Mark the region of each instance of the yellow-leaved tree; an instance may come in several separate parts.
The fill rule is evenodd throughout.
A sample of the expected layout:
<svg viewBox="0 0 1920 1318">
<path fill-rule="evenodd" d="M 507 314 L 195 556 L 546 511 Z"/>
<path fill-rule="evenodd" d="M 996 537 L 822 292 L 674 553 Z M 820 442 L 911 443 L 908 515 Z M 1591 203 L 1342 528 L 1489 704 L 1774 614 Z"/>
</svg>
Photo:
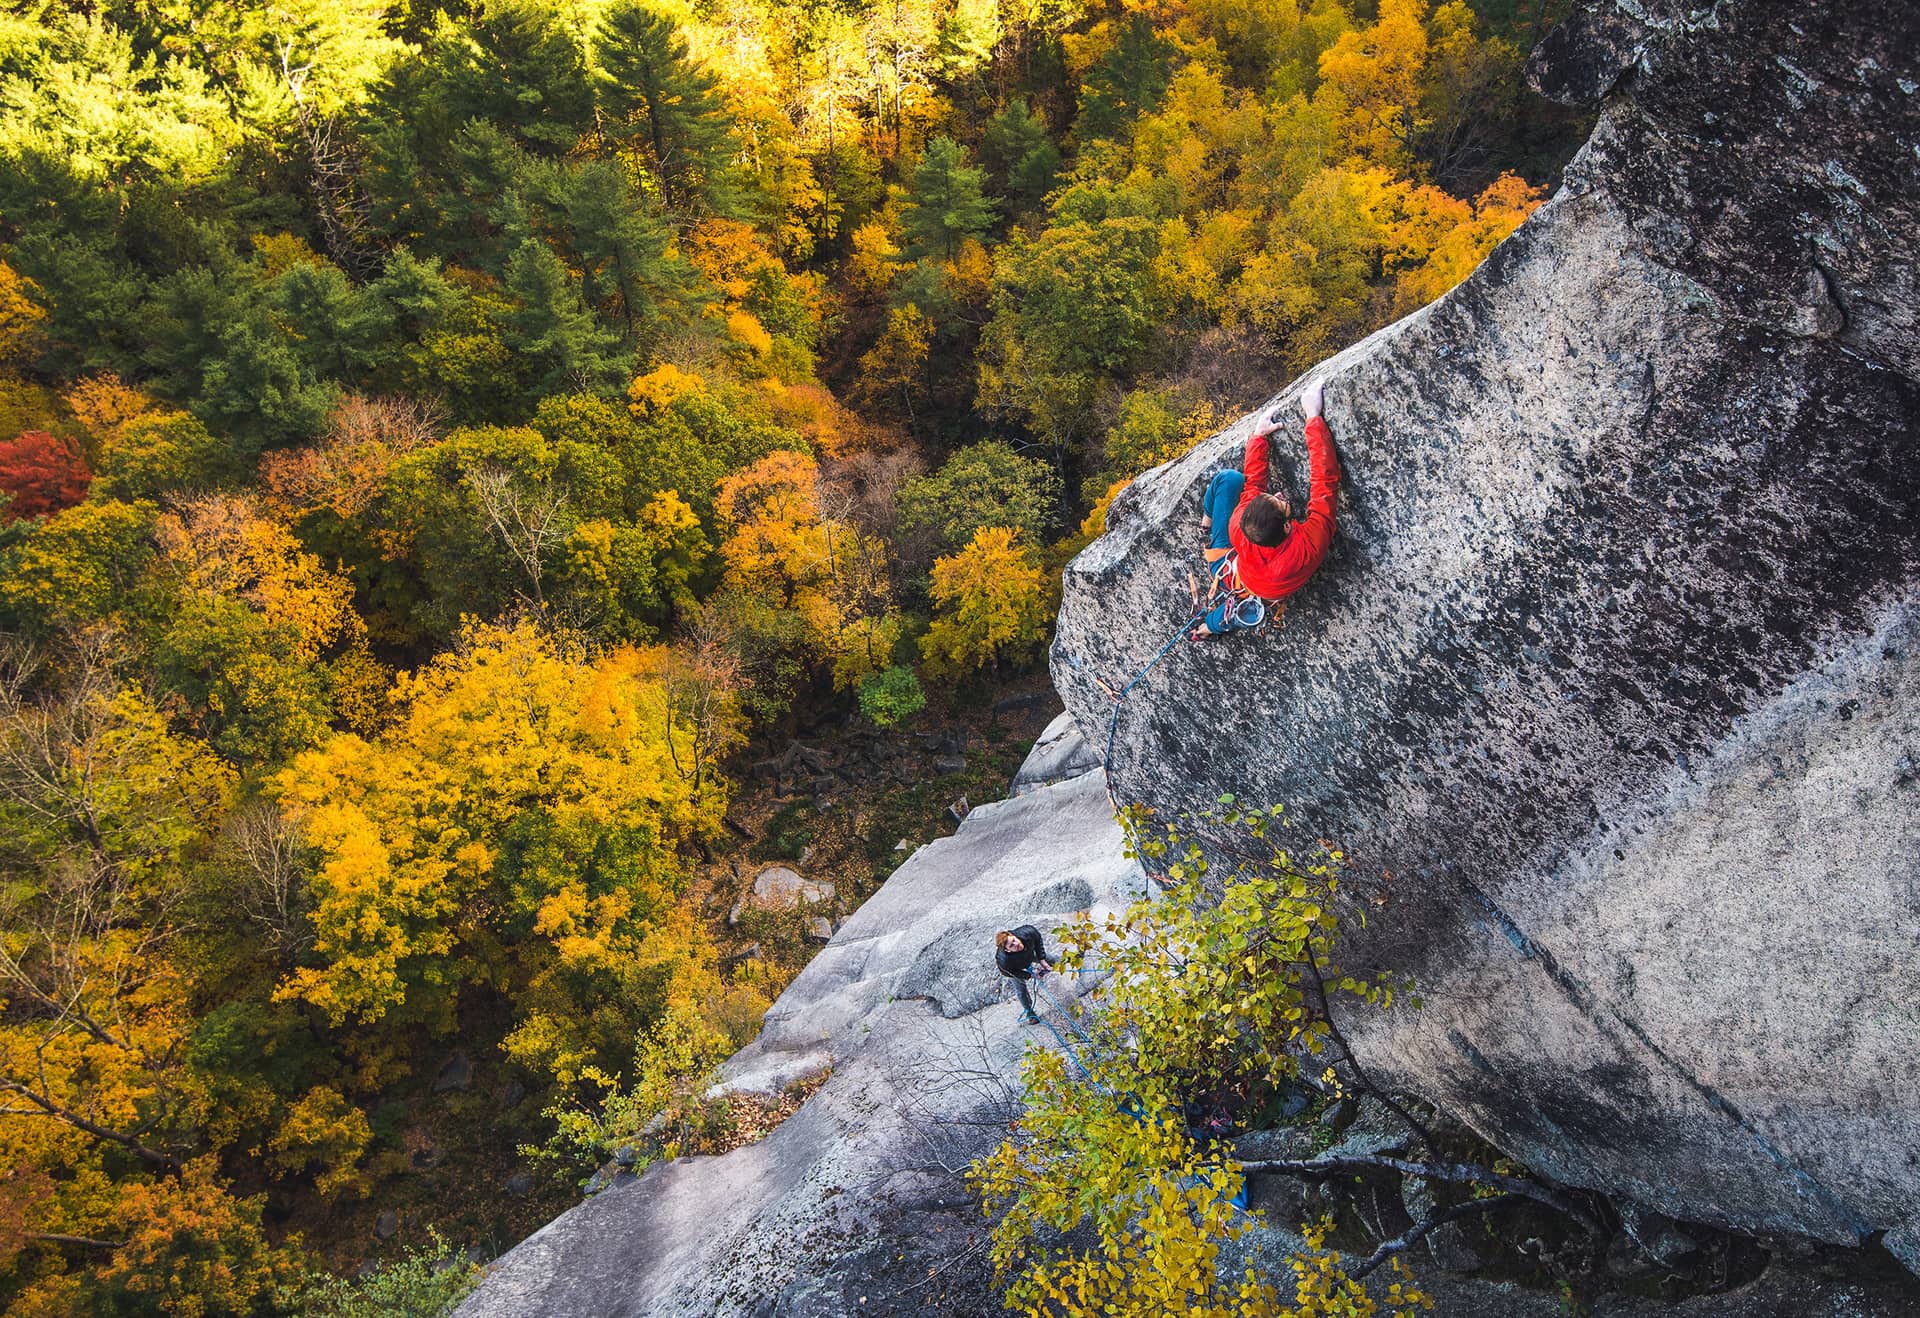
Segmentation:
<svg viewBox="0 0 1920 1318">
<path fill-rule="evenodd" d="M 45 312 L 35 299 L 37 290 L 30 280 L 23 278 L 8 264 L 0 261 L 0 362 L 11 363 L 26 356 L 36 329 L 45 318 Z"/>
<path fill-rule="evenodd" d="M 829 667 L 835 688 L 847 689 L 889 665 L 900 625 L 893 612 L 885 546 L 846 522 L 823 514 L 817 465 L 808 455 L 779 449 L 720 484 L 716 505 L 730 530 L 720 549 L 727 566 L 726 586 L 759 600 L 798 626 L 793 629 L 807 656 Z"/>
<path fill-rule="evenodd" d="M 298 1265 L 297 1248 L 270 1251 L 261 1222 L 261 1199 L 237 1199 L 222 1181 L 203 1135 L 220 1121 L 213 1089 L 195 1061 L 195 899 L 213 834 L 234 793 L 235 775 L 202 743 L 175 733 L 144 693 L 118 682 L 93 648 L 63 654 L 66 681 L 44 692 L 30 686 L 31 656 L 9 651 L 0 665 L 0 921 L 0 1188 L 0 1287 L 17 1313 L 262 1313 Z"/>
<path fill-rule="evenodd" d="M 728 793 L 724 779 L 697 764 L 696 748 L 714 745 L 713 709 L 691 710 L 677 695 L 664 647 L 621 647 L 598 655 L 532 621 L 466 626 L 455 649 L 396 683 L 388 727 L 375 741 L 344 733 L 298 758 L 273 787 L 319 860 L 312 880 L 314 960 L 285 979 L 277 994 L 310 1002 L 335 1023 L 393 1020 L 449 1030 L 461 988 L 483 981 L 513 1001 L 517 1024 L 504 1046 L 517 1060 L 569 1083 L 590 1063 L 616 1068 L 641 1030 L 675 999 L 698 995 L 712 982 L 712 954 L 696 925 L 675 908 L 686 877 L 680 848 L 717 831 Z"/>
<path fill-rule="evenodd" d="M 1395 284 L 1395 311 L 1401 313 L 1417 309 L 1448 291 L 1465 278 L 1545 200 L 1543 190 L 1508 172 L 1489 185 L 1471 204 L 1455 201 L 1450 226 L 1433 238 L 1422 262 L 1400 274 Z M 1425 187 L 1420 193 L 1431 193 L 1437 190 Z"/>
<path fill-rule="evenodd" d="M 1048 582 L 1033 551 L 1006 528 L 984 527 L 956 554 L 936 560 L 931 575 L 931 595 L 941 611 L 920 643 L 925 669 L 931 677 L 955 677 L 990 665 L 1025 660 L 1045 641 L 1052 603 Z"/>
<path fill-rule="evenodd" d="M 1338 116 L 1338 132 L 1348 152 L 1368 163 L 1406 174 L 1412 170 L 1412 139 L 1427 126 L 1421 116 L 1424 72 L 1428 55 L 1427 0 L 1383 0 L 1377 21 L 1369 27 L 1347 31 L 1320 57 L 1319 68 L 1324 81 L 1322 95 L 1330 99 Z"/>
</svg>

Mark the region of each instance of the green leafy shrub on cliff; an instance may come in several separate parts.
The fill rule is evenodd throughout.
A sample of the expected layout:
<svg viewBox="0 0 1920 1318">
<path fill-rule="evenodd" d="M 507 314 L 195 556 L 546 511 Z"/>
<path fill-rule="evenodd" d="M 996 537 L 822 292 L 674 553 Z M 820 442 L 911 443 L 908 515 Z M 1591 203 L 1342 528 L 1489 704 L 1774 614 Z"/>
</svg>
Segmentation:
<svg viewBox="0 0 1920 1318">
<path fill-rule="evenodd" d="M 1098 923 L 1085 919 L 1062 930 L 1061 970 L 1088 965 L 1106 973 L 1095 1011 L 1080 1014 L 1076 1066 L 1063 1053 L 1035 1047 L 1025 1061 L 1026 1107 L 1010 1136 L 969 1173 L 995 1223 L 990 1251 L 1012 1310 L 1045 1315 L 1169 1312 L 1239 1318 L 1261 1315 L 1371 1315 L 1377 1306 L 1326 1245 L 1327 1226 L 1309 1227 L 1307 1253 L 1295 1261 L 1294 1305 L 1285 1307 L 1273 1282 L 1253 1274 L 1228 1284 L 1217 1275 L 1220 1246 L 1251 1231 L 1255 1220 L 1230 1202 L 1243 1186 L 1243 1172 L 1221 1141 L 1193 1133 L 1194 1110 L 1257 1111 L 1307 1065 L 1320 1065 L 1337 1034 L 1322 1005 L 1334 995 L 1386 1008 L 1396 997 L 1393 982 L 1348 977 L 1333 963 L 1341 854 L 1328 848 L 1298 860 L 1279 844 L 1279 809 L 1240 809 L 1229 800 L 1205 824 L 1241 842 L 1220 898 L 1208 896 L 1210 862 L 1200 846 L 1136 813 L 1126 818 L 1134 852 L 1165 873 L 1168 889 Z M 1428 1301 L 1398 1280 L 1388 1288 L 1388 1307 L 1403 1315 Z"/>
<path fill-rule="evenodd" d="M 483 1270 L 467 1262 L 435 1229 L 430 1231 L 428 1244 L 407 1250 L 401 1258 L 359 1278 L 323 1278 L 305 1295 L 297 1311 L 304 1318 L 439 1318 L 450 1313 L 480 1280 Z"/>
</svg>

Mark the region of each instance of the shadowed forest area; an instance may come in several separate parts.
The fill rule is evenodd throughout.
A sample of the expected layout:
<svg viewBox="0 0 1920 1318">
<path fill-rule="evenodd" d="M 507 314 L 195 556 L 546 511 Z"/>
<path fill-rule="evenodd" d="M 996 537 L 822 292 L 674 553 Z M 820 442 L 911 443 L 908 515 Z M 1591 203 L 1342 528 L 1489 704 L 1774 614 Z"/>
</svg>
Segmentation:
<svg viewBox="0 0 1920 1318">
<path fill-rule="evenodd" d="M 1567 1 L 881 0 L 873 4 L 215 2 L 11 3 L 0 14 L 0 1191 L 0 1302 L 15 1315 L 432 1312 L 465 1278 L 432 1262 L 499 1251 L 565 1204 L 616 1149 L 643 1159 L 750 1138 L 781 1113 L 717 1109 L 699 1091 L 809 954 L 797 927 L 716 917 L 713 872 L 731 855 L 800 856 L 831 831 L 750 771 L 809 730 L 965 752 L 986 726 L 985 789 L 1023 748 L 986 711 L 1036 690 L 1063 563 L 1094 536 L 1117 489 L 1266 397 L 1295 372 L 1453 287 L 1544 198 L 1588 124 L 1525 90 L 1521 62 Z M 850 851 L 861 896 L 939 819 L 949 794 L 910 781 L 865 800 Z"/>
</svg>

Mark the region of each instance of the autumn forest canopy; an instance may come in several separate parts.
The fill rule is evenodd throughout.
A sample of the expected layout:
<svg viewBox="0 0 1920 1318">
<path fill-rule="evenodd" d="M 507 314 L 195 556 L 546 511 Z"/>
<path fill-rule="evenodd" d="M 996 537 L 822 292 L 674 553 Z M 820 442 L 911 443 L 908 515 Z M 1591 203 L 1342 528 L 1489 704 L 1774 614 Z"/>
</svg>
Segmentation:
<svg viewBox="0 0 1920 1318">
<path fill-rule="evenodd" d="M 833 714 L 894 730 L 932 703 L 981 701 L 1043 656 L 1060 572 L 1128 479 L 1189 447 L 1305 367 L 1454 286 L 1543 199 L 1585 126 L 1526 91 L 1519 67 L 1565 0 L 879 0 L 875 3 L 220 2 L 35 3 L 0 8 L 0 1304 L 15 1314 L 359 1312 L 340 1272 L 410 1158 L 404 1109 L 451 1038 L 478 1039 L 516 1079 L 508 1132 L 571 1185 L 620 1126 L 630 1138 L 671 1101 L 675 1083 L 748 1040 L 784 978 L 760 962 L 723 960 L 687 889 L 725 835 L 745 759 L 799 722 Z"/>
</svg>

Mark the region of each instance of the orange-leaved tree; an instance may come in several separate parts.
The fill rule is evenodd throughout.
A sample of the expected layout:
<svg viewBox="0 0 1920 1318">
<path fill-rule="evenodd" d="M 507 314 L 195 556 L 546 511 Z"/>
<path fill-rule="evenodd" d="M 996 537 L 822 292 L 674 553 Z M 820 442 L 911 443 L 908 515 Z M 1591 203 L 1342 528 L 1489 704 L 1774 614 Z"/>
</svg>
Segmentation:
<svg viewBox="0 0 1920 1318">
<path fill-rule="evenodd" d="M 730 531 L 721 546 L 728 588 L 772 603 L 798 623 L 797 633 L 809 656 L 829 666 L 836 688 L 849 688 L 890 663 L 900 624 L 892 612 L 884 546 L 842 520 L 822 514 L 818 468 L 810 456 L 780 449 L 722 483 L 716 504 Z"/>
</svg>

